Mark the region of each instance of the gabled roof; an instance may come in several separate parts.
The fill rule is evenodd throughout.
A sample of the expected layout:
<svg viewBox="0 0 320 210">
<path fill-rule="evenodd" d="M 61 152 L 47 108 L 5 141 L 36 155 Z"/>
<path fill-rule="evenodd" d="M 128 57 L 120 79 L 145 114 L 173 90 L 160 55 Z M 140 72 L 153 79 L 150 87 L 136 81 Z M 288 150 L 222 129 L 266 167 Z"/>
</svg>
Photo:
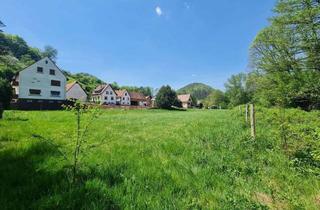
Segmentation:
<svg viewBox="0 0 320 210">
<path fill-rule="evenodd" d="M 75 81 L 67 84 L 66 85 L 66 91 L 68 91 L 76 84 L 78 83 Z"/>
<path fill-rule="evenodd" d="M 191 95 L 189 94 L 186 94 L 182 95 L 178 95 L 178 99 L 182 102 L 189 102 L 191 99 Z"/>
<path fill-rule="evenodd" d="M 74 85 L 78 84 L 83 91 L 87 94 L 83 87 L 82 88 L 81 84 L 76 81 L 73 81 L 73 82 L 66 84 L 66 92 L 67 92 L 72 89 L 73 86 L 74 88 Z"/>
<path fill-rule="evenodd" d="M 124 94 L 128 91 L 124 89 L 122 90 L 115 90 L 116 94 L 118 97 L 122 97 L 126 95 Z"/>
<path fill-rule="evenodd" d="M 146 101 L 146 97 L 141 93 L 137 92 L 129 92 L 129 93 L 131 100 L 136 101 Z"/>
<path fill-rule="evenodd" d="M 25 70 L 31 66 L 43 60 L 47 59 L 51 61 L 54 65 L 62 74 L 66 79 L 66 77 L 64 73 L 56 64 L 53 60 L 48 57 L 45 57 L 33 63 L 27 67 L 19 71 L 17 74 L 20 72 Z"/>
<path fill-rule="evenodd" d="M 93 95 L 98 95 L 102 94 L 105 90 L 107 88 L 110 86 L 114 92 L 115 92 L 111 85 L 109 84 L 101 84 L 103 85 L 98 85 L 94 90 L 92 94 Z"/>
</svg>

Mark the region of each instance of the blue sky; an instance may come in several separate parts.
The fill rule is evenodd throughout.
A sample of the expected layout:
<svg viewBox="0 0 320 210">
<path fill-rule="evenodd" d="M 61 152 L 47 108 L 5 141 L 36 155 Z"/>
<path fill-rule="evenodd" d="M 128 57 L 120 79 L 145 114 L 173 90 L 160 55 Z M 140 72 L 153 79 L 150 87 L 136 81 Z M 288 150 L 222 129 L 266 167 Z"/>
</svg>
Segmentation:
<svg viewBox="0 0 320 210">
<path fill-rule="evenodd" d="M 259 30 L 268 24 L 267 18 L 272 16 L 272 9 L 276 0 L 112 0 L 50 0 L 46 1 L 38 0 L 1 0 L 0 19 L 7 25 L 5 32 L 21 35 L 31 46 L 42 48 L 46 45 L 50 45 L 59 50 L 57 64 L 63 69 L 73 72 L 86 72 L 97 76 L 107 82 L 115 81 L 122 85 L 150 86 L 155 88 L 168 84 L 175 88 L 179 88 L 191 82 L 202 82 L 217 88 L 224 89 L 224 84 L 231 75 L 239 72 L 248 70 L 248 51 L 251 43 Z"/>
</svg>

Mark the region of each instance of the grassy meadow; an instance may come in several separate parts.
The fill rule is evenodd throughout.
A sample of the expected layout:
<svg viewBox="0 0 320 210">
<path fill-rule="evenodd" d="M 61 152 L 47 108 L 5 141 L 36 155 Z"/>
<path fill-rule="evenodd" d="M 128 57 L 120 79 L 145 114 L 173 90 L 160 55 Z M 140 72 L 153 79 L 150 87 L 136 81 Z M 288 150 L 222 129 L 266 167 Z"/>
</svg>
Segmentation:
<svg viewBox="0 0 320 210">
<path fill-rule="evenodd" d="M 297 110 L 287 110 L 291 118 L 280 125 L 286 129 L 281 130 L 275 120 L 279 114 L 277 110 L 257 110 L 257 138 L 254 142 L 250 137 L 250 132 L 238 110 L 194 110 L 186 111 L 140 110 L 103 110 L 97 119 L 91 122 L 89 114 L 83 114 L 81 122 L 83 126 L 89 123 L 86 141 L 82 146 L 78 180 L 75 186 L 70 185 L 70 170 L 76 136 L 76 115 L 69 111 L 6 111 L 4 117 L 0 122 L 0 201 L 1 209 L 320 209 L 320 161 L 314 156 L 308 158 L 309 153 L 303 154 L 304 149 L 312 148 L 309 144 L 320 141 L 320 112 L 305 113 Z M 288 146 L 283 150 L 283 142 L 279 136 L 285 133 Z"/>
</svg>

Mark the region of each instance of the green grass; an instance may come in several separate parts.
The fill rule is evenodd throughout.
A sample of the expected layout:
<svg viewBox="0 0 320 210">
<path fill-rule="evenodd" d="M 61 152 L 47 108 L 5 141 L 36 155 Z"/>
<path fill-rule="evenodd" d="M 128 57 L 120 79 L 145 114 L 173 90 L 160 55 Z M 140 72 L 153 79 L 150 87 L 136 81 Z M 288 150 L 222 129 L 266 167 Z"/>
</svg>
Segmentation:
<svg viewBox="0 0 320 210">
<path fill-rule="evenodd" d="M 299 170 L 292 166 L 291 155 L 283 151 L 281 141 L 276 136 L 277 127 L 271 119 L 262 119 L 265 114 L 258 115 L 257 141 L 252 141 L 242 118 L 234 111 L 189 111 L 185 112 L 154 110 L 104 110 L 100 117 L 91 124 L 83 150 L 77 187 L 70 187 L 68 180 L 70 173 L 70 160 L 66 160 L 61 153 L 66 154 L 68 159 L 72 158 L 72 148 L 75 142 L 76 124 L 74 113 L 65 111 L 33 112 L 7 111 L 3 120 L 0 121 L 0 209 L 207 209 L 320 209 L 320 179 L 316 174 Z M 303 117 L 307 119 L 320 114 L 312 113 Z M 85 115 L 83 125 L 87 122 L 89 116 Z M 315 117 L 309 119 L 320 119 Z"/>
</svg>

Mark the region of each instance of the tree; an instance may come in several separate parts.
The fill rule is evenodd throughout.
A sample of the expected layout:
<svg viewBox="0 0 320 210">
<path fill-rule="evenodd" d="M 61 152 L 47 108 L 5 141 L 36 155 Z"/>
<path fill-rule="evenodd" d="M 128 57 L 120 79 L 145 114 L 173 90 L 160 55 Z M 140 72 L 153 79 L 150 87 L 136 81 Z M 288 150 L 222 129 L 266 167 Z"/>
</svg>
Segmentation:
<svg viewBox="0 0 320 210">
<path fill-rule="evenodd" d="M 229 101 L 229 104 L 231 107 L 246 103 L 249 101 L 249 97 L 246 91 L 246 82 L 247 78 L 246 74 L 242 73 L 240 73 L 236 75 L 232 75 L 230 79 L 229 78 L 226 84 L 225 83 L 226 92 L 225 94 Z"/>
<path fill-rule="evenodd" d="M 3 110 L 9 108 L 11 99 L 12 99 L 12 88 L 9 82 L 8 81 L 1 78 L 0 79 L 0 105 L 1 103 L 0 112 L 0 118 L 2 118 L 2 116 Z"/>
<path fill-rule="evenodd" d="M 42 55 L 43 57 L 47 57 L 49 58 L 53 61 L 56 62 L 57 57 L 58 53 L 57 49 L 56 49 L 51 46 L 48 45 L 44 47 L 44 52 L 43 50 Z"/>
<path fill-rule="evenodd" d="M 279 105 L 285 107 L 301 107 L 305 109 L 320 108 L 320 32 L 320 21 L 319 17 L 320 13 L 320 1 L 310 0 L 280 0 L 276 5 L 275 10 L 276 16 L 271 19 L 271 24 L 260 32 L 257 36 L 251 48 L 251 58 L 254 70 L 261 75 L 261 83 L 257 87 L 257 91 L 255 95 L 263 96 L 263 99 L 271 105 Z"/>
<path fill-rule="evenodd" d="M 0 23 L 0 28 L 4 27 L 6 26 L 1 20 Z M 1 29 L 0 30 L 0 32 L 3 32 Z"/>
<path fill-rule="evenodd" d="M 181 107 L 181 102 L 178 100 L 176 92 L 168 85 L 166 86 L 162 86 L 158 92 L 156 96 L 156 103 L 157 107 L 164 109 L 172 109 L 172 105 L 173 106 Z"/>
<path fill-rule="evenodd" d="M 225 108 L 227 107 L 227 100 L 224 93 L 220 90 L 213 90 L 211 94 L 204 100 L 205 107 L 210 107 L 215 106 Z"/>
</svg>

